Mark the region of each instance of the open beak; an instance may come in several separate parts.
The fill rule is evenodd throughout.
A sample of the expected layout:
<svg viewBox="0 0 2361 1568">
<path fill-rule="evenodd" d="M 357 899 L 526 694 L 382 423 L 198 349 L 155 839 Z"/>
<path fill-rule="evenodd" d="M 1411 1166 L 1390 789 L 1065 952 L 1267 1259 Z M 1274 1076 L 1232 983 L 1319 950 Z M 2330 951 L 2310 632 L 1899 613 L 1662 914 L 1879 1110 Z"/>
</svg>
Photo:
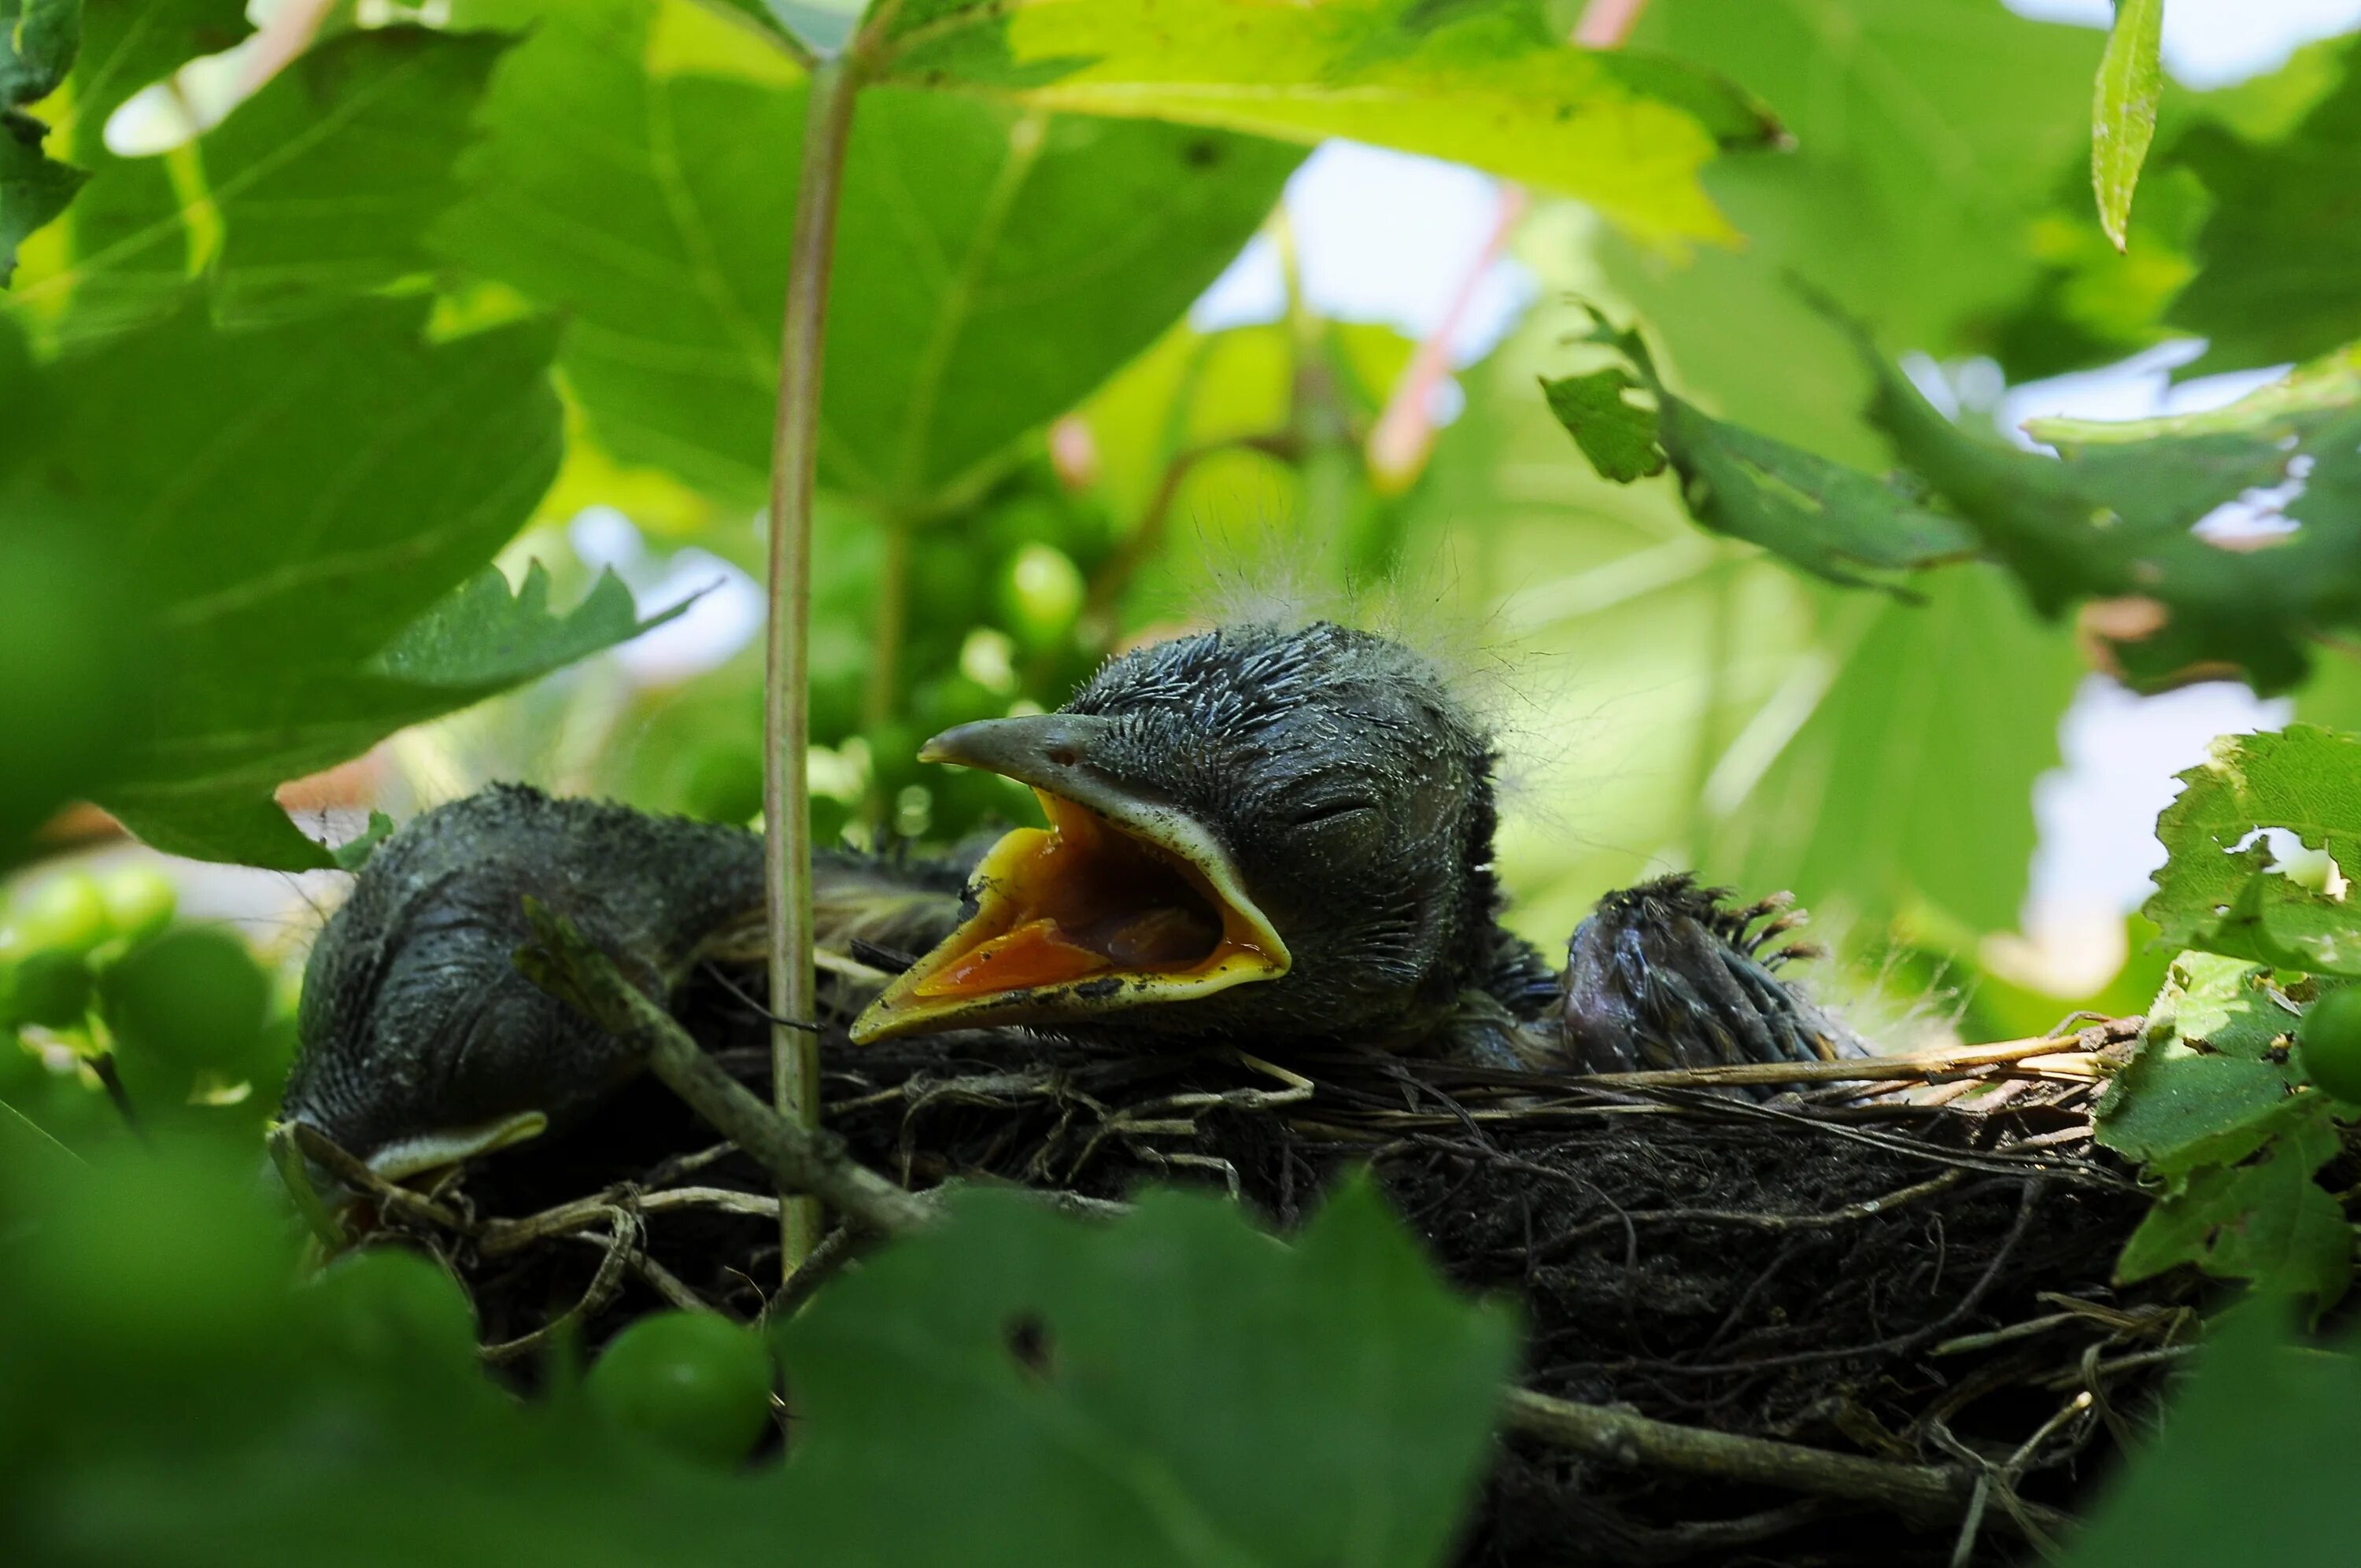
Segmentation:
<svg viewBox="0 0 2361 1568">
<path fill-rule="evenodd" d="M 1285 944 L 1246 890 L 1225 846 L 1194 817 L 1110 778 L 1091 758 L 1109 721 L 1093 715 L 1052 714 L 961 725 L 928 741 L 918 757 L 994 772 L 1034 787 L 1050 826 L 1010 831 L 986 854 L 972 878 L 977 912 L 889 986 L 854 1022 L 850 1036 L 861 1044 L 957 1025 L 1057 1020 L 1202 996 L 1286 973 L 1291 961 Z"/>
</svg>

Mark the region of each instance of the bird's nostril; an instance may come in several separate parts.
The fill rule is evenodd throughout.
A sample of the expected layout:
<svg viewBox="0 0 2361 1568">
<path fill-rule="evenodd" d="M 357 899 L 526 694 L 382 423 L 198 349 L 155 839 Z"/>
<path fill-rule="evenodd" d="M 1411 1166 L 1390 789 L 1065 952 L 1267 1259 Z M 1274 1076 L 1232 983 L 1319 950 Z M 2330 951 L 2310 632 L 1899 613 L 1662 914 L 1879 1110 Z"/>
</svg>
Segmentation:
<svg viewBox="0 0 2361 1568">
<path fill-rule="evenodd" d="M 1055 765 L 1063 768 L 1071 768 L 1080 761 L 1077 752 L 1071 748 L 1060 747 L 1049 750 L 1047 753 L 1048 760 Z"/>
</svg>

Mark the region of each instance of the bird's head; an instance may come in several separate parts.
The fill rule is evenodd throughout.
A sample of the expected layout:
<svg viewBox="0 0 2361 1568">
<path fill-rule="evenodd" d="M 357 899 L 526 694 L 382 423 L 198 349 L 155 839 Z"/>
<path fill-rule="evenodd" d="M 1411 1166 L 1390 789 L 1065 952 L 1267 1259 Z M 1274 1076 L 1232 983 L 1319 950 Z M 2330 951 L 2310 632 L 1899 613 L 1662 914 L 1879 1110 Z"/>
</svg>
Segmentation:
<svg viewBox="0 0 2361 1568">
<path fill-rule="evenodd" d="M 743 829 L 648 816 L 597 802 L 549 798 L 530 788 L 501 785 L 424 813 L 378 849 L 315 943 L 306 971 L 298 1022 L 300 1047 L 281 1112 L 286 1123 L 307 1125 L 389 1179 L 405 1179 L 523 1140 L 582 1114 L 639 1069 L 638 1054 L 520 973 L 513 955 L 532 939 L 524 901 L 536 897 L 573 921 L 644 988 L 660 998 L 733 914 L 761 907 L 760 841 Z"/>
<path fill-rule="evenodd" d="M 1489 950 L 1493 919 L 1491 747 L 1430 661 L 1397 642 L 1324 622 L 1298 630 L 1237 625 L 1139 649 L 1110 662 L 1059 713 L 966 724 L 930 740 L 921 758 L 992 771 L 1033 787 L 1049 825 L 1008 833 L 975 869 L 966 919 L 884 992 L 853 1025 L 856 1042 L 999 1022 L 1241 1043 L 1383 1041 L 1418 1029 L 1473 982 Z"/>
</svg>

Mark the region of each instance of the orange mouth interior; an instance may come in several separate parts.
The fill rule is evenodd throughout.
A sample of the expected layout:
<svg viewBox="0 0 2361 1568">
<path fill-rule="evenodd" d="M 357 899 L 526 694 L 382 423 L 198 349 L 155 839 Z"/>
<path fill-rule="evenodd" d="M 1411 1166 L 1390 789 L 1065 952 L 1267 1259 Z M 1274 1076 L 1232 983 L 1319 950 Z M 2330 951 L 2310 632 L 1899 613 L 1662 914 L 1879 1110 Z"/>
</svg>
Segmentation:
<svg viewBox="0 0 2361 1568">
<path fill-rule="evenodd" d="M 970 944 L 948 955 L 908 989 L 911 998 L 933 1001 L 964 999 L 1083 981 L 1101 974 L 1192 977 L 1210 973 L 1237 956 L 1270 962 L 1255 927 L 1225 903 L 1202 872 L 1178 855 L 1129 834 L 1081 805 L 1036 790 L 1051 824 L 1048 831 L 1020 830 L 1008 836 L 989 856 L 979 916 L 962 935 Z"/>
</svg>

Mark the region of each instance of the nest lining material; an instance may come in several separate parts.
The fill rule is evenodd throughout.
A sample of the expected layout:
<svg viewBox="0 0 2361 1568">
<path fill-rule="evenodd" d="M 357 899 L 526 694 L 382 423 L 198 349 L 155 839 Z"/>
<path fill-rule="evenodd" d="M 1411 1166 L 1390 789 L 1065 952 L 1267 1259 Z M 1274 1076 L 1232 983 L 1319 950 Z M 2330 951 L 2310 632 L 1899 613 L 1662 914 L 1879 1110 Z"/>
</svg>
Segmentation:
<svg viewBox="0 0 2361 1568">
<path fill-rule="evenodd" d="M 2125 1289 L 2110 1284 L 2112 1263 L 2148 1205 L 2123 1166 L 2091 1142 L 2090 1107 L 2107 1064 L 2128 1054 L 2139 1020 L 2103 1022 L 2069 1037 L 1929 1058 L 1582 1077 L 1354 1053 L 1272 1063 L 1238 1051 L 1157 1057 L 996 1031 L 851 1047 L 839 1019 L 824 1040 L 828 1122 L 859 1162 L 918 1191 L 950 1178 L 1019 1182 L 1090 1208 L 1157 1180 L 1224 1191 L 1286 1234 L 1347 1166 L 1367 1165 L 1446 1274 L 1470 1289 L 1515 1295 L 1527 1321 L 1526 1362 L 1482 1505 L 1459 1551 L 1462 1563 L 2010 1562 L 2055 1534 L 2104 1457 L 2123 1446 L 2193 1334 L 2186 1271 Z M 646 1077 L 577 1128 L 487 1160 L 430 1196 L 379 1190 L 377 1238 L 425 1247 L 445 1261 L 474 1299 L 489 1359 L 521 1370 L 562 1322 L 598 1342 L 645 1310 L 700 1306 L 748 1320 L 777 1308 L 777 1203 L 769 1174 Z M 767 1080 L 763 1016 L 734 985 L 693 986 L 680 1014 L 717 1064 L 749 1084 Z M 859 1245 L 840 1231 L 805 1272 L 818 1279 Z M 1730 1091 L 1732 1082 L 1794 1084 L 1767 1102 Z"/>
</svg>

